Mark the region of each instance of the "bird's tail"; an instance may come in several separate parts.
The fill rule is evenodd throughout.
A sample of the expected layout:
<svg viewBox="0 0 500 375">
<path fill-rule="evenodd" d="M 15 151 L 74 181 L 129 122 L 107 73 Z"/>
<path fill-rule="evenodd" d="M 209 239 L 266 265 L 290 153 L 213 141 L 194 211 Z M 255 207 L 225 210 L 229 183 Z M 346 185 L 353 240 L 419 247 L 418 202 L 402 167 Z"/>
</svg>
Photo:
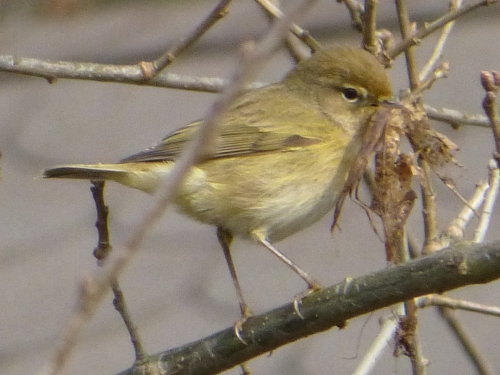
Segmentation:
<svg viewBox="0 0 500 375">
<path fill-rule="evenodd" d="M 148 193 L 152 193 L 156 191 L 164 180 L 165 176 L 169 173 L 172 167 L 172 163 L 164 162 L 155 162 L 147 163 L 144 162 L 140 163 L 104 164 L 72 164 L 57 166 L 47 169 L 42 172 L 42 177 L 47 178 L 89 179 L 90 180 L 111 180 L 130 187 L 144 191 Z"/>
</svg>

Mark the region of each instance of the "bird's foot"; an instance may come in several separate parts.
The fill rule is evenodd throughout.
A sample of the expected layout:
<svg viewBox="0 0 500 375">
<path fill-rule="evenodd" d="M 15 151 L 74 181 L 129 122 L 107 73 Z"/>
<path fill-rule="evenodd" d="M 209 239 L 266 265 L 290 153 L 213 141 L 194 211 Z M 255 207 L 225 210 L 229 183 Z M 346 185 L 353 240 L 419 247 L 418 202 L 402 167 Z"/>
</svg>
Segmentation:
<svg viewBox="0 0 500 375">
<path fill-rule="evenodd" d="M 307 290 L 299 294 L 295 295 L 293 305 L 295 313 L 302 319 L 305 319 L 300 310 L 300 306 L 302 302 L 303 298 L 304 298 L 314 293 L 323 289 L 324 289 L 322 285 L 315 281 L 312 281 L 308 283 L 308 287 L 309 286 Z"/>
<path fill-rule="evenodd" d="M 243 304 L 240 306 L 241 312 L 241 317 L 234 325 L 233 329 L 236 336 L 243 344 L 248 345 L 248 343 L 244 340 L 242 336 L 243 330 L 243 325 L 247 320 L 253 316 L 247 304 Z"/>
</svg>

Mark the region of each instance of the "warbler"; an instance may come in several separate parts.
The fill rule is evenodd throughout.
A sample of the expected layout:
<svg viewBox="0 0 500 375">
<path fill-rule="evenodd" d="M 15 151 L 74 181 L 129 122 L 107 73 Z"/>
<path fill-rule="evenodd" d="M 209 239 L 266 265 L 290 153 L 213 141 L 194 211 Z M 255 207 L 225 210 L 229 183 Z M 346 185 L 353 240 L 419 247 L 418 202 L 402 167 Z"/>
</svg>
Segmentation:
<svg viewBox="0 0 500 375">
<path fill-rule="evenodd" d="M 220 124 L 213 154 L 193 166 L 175 196 L 175 202 L 182 212 L 198 221 L 215 226 L 229 267 L 238 298 L 243 318 L 251 316 L 237 278 L 230 251 L 233 235 L 257 241 L 284 262 L 306 282 L 310 291 L 318 290 L 321 285 L 272 245 L 277 242 L 315 223 L 334 207 L 356 156 L 361 146 L 361 141 L 378 106 L 392 97 L 391 82 L 385 70 L 375 57 L 363 50 L 349 47 L 336 47 L 318 51 L 311 57 L 297 64 L 281 82 L 244 92 L 228 110 Z M 115 164 L 71 164 L 53 167 L 43 171 L 43 177 L 102 180 L 112 180 L 124 185 L 150 193 L 155 192 L 166 180 L 183 148 L 193 137 L 201 122 L 194 122 L 172 133 L 151 148 L 128 157 Z"/>
</svg>

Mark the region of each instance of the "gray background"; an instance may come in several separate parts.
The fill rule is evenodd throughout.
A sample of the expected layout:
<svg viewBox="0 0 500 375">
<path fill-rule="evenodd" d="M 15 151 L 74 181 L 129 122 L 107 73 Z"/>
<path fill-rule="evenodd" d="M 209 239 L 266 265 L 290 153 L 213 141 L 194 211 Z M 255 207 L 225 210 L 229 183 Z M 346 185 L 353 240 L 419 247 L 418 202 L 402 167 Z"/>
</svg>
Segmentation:
<svg viewBox="0 0 500 375">
<path fill-rule="evenodd" d="M 78 281 L 97 267 L 91 253 L 96 243 L 95 215 L 88 183 L 81 181 L 46 181 L 35 177 L 46 167 L 67 162 L 111 162 L 147 147 L 172 130 L 207 114 L 216 95 L 124 85 L 62 80 L 52 85 L 41 79 L 3 74 L 0 89 L 0 145 L 3 173 L 0 191 L 0 374 L 36 374 L 52 353 L 59 334 L 75 304 Z M 169 210 L 120 279 L 132 313 L 150 353 L 176 347 L 230 326 L 238 317 L 237 301 L 213 228 L 197 224 Z M 22 11 L 5 14 L 0 24 L 0 53 L 39 58 L 117 63 L 131 63 L 152 58 L 189 31 L 210 11 L 216 1 L 165 4 L 154 2 L 126 4 L 80 12 L 70 17 L 34 16 Z M 325 285 L 387 267 L 382 243 L 373 235 L 363 210 L 348 201 L 340 223 L 341 230 L 332 238 L 328 231 L 332 215 L 301 233 L 278 244 L 279 248 Z M 432 106 L 445 106 L 480 113 L 483 94 L 479 81 L 480 70 L 500 69 L 499 6 L 481 10 L 460 20 L 444 53 L 451 66 L 451 77 L 438 83 L 424 98 Z M 389 309 L 353 320 L 344 331 L 336 329 L 302 340 L 249 363 L 255 374 L 302 374 L 349 373 L 355 367 L 378 330 L 378 318 L 391 313 Z M 235 68 L 235 48 L 244 40 L 261 36 L 268 26 L 256 5 L 249 1 L 234 1 L 229 14 L 190 51 L 169 68 L 171 72 L 193 75 L 230 77 Z M 110 374 L 131 366 L 133 354 L 125 328 L 111 304 L 111 296 L 98 310 L 76 349 L 67 374 Z M 245 295 L 255 314 L 291 301 L 304 287 L 303 282 L 266 251 L 253 244 L 236 241 L 234 254 Z M 494 146 L 489 129 L 466 128 L 454 132 L 442 123 L 435 126 L 462 148 L 457 157 L 465 168 L 448 168 L 462 194 L 469 196 L 478 180 L 486 178 L 486 165 Z M 461 350 L 432 309 L 420 312 L 423 352 L 430 361 L 429 374 L 466 374 L 474 372 Z M 116 248 L 123 245 L 136 225 L 155 203 L 157 198 L 110 183 L 106 191 L 111 212 L 112 243 Z M 359 44 L 360 36 L 350 29 L 346 8 L 331 1 L 321 1 L 301 23 L 326 44 L 337 43 Z M 466 313 L 460 313 L 483 352 L 499 372 L 498 340 L 500 327 L 497 319 Z M 435 182 L 442 230 L 462 206 L 459 201 L 439 183 Z M 455 291 L 450 295 L 498 305 L 499 289 L 497 283 Z M 414 1 L 411 16 L 427 22 L 446 10 L 447 2 Z M 258 79 L 262 81 L 277 80 L 293 65 L 283 52 L 271 60 Z M 394 359 L 389 348 L 375 374 L 408 373 L 408 359 Z M 382 2 L 378 25 L 394 30 L 397 24 L 391 2 Z M 401 56 L 390 71 L 396 92 L 408 86 Z M 420 235 L 420 206 L 415 206 L 411 230 Z M 500 216 L 495 213 L 488 239 L 498 239 Z M 417 55 L 424 62 L 436 37 L 424 42 Z"/>
</svg>

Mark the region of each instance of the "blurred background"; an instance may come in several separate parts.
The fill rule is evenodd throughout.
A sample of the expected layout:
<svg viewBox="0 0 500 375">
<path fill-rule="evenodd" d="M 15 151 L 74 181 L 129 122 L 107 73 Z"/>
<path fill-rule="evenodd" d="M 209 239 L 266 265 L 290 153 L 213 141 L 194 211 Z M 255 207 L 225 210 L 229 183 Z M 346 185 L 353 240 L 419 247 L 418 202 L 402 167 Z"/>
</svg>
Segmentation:
<svg viewBox="0 0 500 375">
<path fill-rule="evenodd" d="M 61 80 L 49 85 L 46 80 L 2 73 L 0 89 L 0 146 L 3 174 L 0 190 L 0 374 L 37 374 L 52 354 L 58 338 L 76 302 L 78 282 L 97 268 L 92 252 L 96 244 L 95 213 L 88 182 L 38 179 L 41 169 L 61 163 L 112 162 L 150 146 L 171 131 L 207 114 L 217 95 L 119 84 Z M 0 2 L 0 54 L 55 60 L 68 60 L 120 64 L 131 64 L 155 58 L 189 32 L 211 11 L 218 1 L 6 0 Z M 231 326 L 239 317 L 238 305 L 214 228 L 195 223 L 170 209 L 147 238 L 140 251 L 120 279 L 132 315 L 150 354 L 178 346 Z M 363 209 L 347 201 L 340 223 L 341 230 L 330 236 L 331 215 L 304 231 L 276 245 L 325 286 L 387 267 L 383 245 L 373 233 Z M 479 81 L 480 70 L 500 70 L 500 7 L 491 5 L 458 20 L 443 56 L 450 64 L 450 78 L 438 81 L 424 96 L 429 105 L 479 113 L 484 94 Z M 333 329 L 287 346 L 250 362 L 253 374 L 348 374 L 355 368 L 379 330 L 379 319 L 392 313 L 390 308 L 352 320 L 344 330 Z M 231 77 L 236 68 L 237 49 L 243 41 L 263 36 L 269 25 L 259 7 L 250 0 L 238 0 L 232 4 L 228 15 L 168 68 L 170 72 L 194 76 Z M 255 314 L 292 301 L 294 295 L 305 288 L 302 281 L 267 251 L 249 242 L 235 241 L 234 258 L 246 298 Z M 134 358 L 126 329 L 111 304 L 111 294 L 87 327 L 66 374 L 112 374 L 131 366 Z M 448 169 L 462 195 L 469 198 L 477 182 L 487 178 L 487 164 L 494 148 L 491 129 L 467 127 L 452 131 L 449 125 L 436 123 L 435 128 L 450 137 L 460 148 L 457 158 L 465 167 Z M 429 374 L 469 374 L 475 371 L 454 338 L 432 308 L 419 313 L 424 356 L 430 360 Z M 109 183 L 106 198 L 111 211 L 110 225 L 112 245 L 122 247 L 135 226 L 154 205 L 158 198 Z M 324 44 L 360 45 L 360 35 L 351 28 L 346 6 L 325 0 L 318 2 L 300 23 Z M 459 312 L 473 338 L 496 371 L 500 372 L 498 351 L 499 319 Z M 412 19 L 421 26 L 447 11 L 448 1 L 408 1 Z M 436 189 L 441 229 L 445 229 L 463 204 L 436 179 Z M 498 304 L 500 291 L 498 283 L 458 290 L 449 295 L 488 304 Z M 257 79 L 261 81 L 278 81 L 294 64 L 283 50 L 273 57 Z M 408 358 L 394 358 L 389 347 L 374 374 L 409 374 Z M 392 2 L 384 1 L 379 6 L 378 28 L 388 28 L 398 37 L 396 12 Z M 390 71 L 396 93 L 408 86 L 403 56 L 399 57 Z M 421 65 L 427 60 L 438 34 L 425 40 L 417 51 Z M 422 235 L 420 199 L 411 217 L 411 227 L 416 236 Z M 499 209 L 494 215 L 488 239 L 499 239 Z M 238 368 L 227 373 L 238 374 Z"/>
</svg>

